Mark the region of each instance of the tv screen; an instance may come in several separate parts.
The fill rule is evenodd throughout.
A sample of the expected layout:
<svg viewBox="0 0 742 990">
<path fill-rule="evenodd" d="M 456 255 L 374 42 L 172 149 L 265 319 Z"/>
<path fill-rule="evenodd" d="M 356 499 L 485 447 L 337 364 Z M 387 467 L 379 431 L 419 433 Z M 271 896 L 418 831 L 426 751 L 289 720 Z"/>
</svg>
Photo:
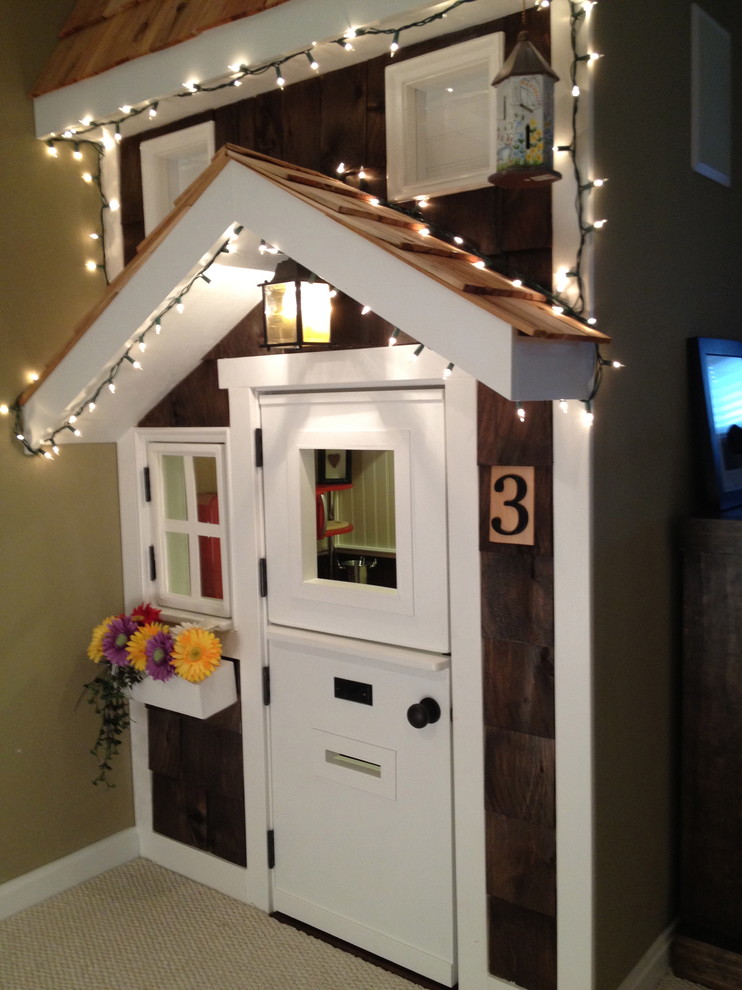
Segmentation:
<svg viewBox="0 0 742 990">
<path fill-rule="evenodd" d="M 691 379 L 705 468 L 707 495 L 713 509 L 726 510 L 742 505 L 742 341 L 700 337 L 690 339 Z"/>
</svg>

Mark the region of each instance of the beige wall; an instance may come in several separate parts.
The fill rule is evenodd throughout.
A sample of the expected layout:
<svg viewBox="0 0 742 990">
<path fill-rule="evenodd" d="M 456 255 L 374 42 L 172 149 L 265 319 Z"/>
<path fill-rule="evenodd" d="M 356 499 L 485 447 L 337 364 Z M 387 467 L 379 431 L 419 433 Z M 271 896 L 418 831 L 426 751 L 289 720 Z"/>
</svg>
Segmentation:
<svg viewBox="0 0 742 990">
<path fill-rule="evenodd" d="M 101 790 L 90 783 L 96 767 L 89 752 L 98 726 L 88 705 L 76 706 L 82 685 L 95 670 L 84 654 L 92 625 L 122 606 L 115 449 L 101 445 L 65 446 L 57 462 L 25 456 L 12 438 L 10 417 L 0 418 L 0 559 L 2 563 L 0 619 L 0 883 L 72 852 L 133 823 L 126 755 L 114 790 Z M 0 6 L 0 90 L 3 100 L 0 133 L 0 402 L 11 403 L 27 382 L 28 370 L 43 368 L 102 289 L 102 275 L 87 273 L 82 266 L 89 253 L 87 233 L 96 222 L 97 204 L 94 191 L 79 180 L 80 167 L 66 152 L 54 163 L 33 135 L 32 105 L 25 95 L 53 46 L 59 26 L 73 4 L 71 0 L 8 0 Z"/>
<path fill-rule="evenodd" d="M 627 364 L 621 373 L 608 373 L 596 404 L 595 441 L 595 640 L 596 644 L 598 988 L 615 988 L 641 955 L 672 920 L 676 909 L 673 877 L 676 830 L 676 715 L 680 646 L 678 522 L 696 510 L 686 380 L 686 338 L 696 335 L 742 337 L 742 310 L 738 270 L 742 252 L 742 173 L 736 141 L 736 188 L 726 189 L 690 169 L 690 3 L 685 0 L 623 0 L 598 4 L 594 14 L 600 49 L 608 55 L 596 68 L 597 99 L 595 141 L 597 172 L 611 179 L 595 202 L 610 222 L 600 234 L 594 285 L 600 326 L 616 339 L 609 353 Z M 735 50 L 742 48 L 742 13 L 738 0 L 703 0 L 702 6 L 735 34 Z M 736 56 L 736 134 L 741 130 L 742 81 Z"/>
</svg>

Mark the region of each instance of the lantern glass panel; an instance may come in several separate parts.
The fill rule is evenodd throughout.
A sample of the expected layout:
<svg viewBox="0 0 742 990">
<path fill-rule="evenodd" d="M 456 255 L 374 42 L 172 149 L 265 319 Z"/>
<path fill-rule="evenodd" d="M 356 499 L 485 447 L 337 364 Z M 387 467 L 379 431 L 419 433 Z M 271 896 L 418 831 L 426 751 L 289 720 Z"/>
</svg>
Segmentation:
<svg viewBox="0 0 742 990">
<path fill-rule="evenodd" d="M 304 343 L 328 343 L 330 339 L 330 318 L 331 312 L 330 287 L 327 283 L 317 282 L 311 283 L 301 282 L 300 286 L 302 323 L 302 338 Z"/>
<path fill-rule="evenodd" d="M 264 285 L 264 307 L 267 343 L 271 345 L 290 344 L 296 343 L 297 337 L 296 316 L 297 318 L 295 282 L 289 282 L 268 284 Z"/>
</svg>

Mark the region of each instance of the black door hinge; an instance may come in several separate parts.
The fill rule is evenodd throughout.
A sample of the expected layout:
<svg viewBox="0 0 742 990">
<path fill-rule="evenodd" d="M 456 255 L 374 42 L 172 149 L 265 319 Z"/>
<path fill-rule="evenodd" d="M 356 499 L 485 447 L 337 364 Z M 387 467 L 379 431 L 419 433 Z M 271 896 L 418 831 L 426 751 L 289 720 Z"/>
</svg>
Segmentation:
<svg viewBox="0 0 742 990">
<path fill-rule="evenodd" d="M 264 706 L 269 706 L 271 702 L 271 692 L 270 669 L 267 665 L 262 668 L 262 698 Z"/>
<path fill-rule="evenodd" d="M 266 558 L 260 558 L 259 563 L 259 581 L 260 597 L 266 598 L 268 593 L 267 580 L 267 562 Z"/>
<path fill-rule="evenodd" d="M 255 436 L 255 468 L 263 468 L 263 437 L 261 428 L 256 428 L 254 432 Z"/>
<path fill-rule="evenodd" d="M 274 830 L 272 829 L 267 831 L 267 864 L 269 869 L 273 869 L 275 866 L 275 837 Z"/>
<path fill-rule="evenodd" d="M 156 579 L 156 566 L 155 549 L 153 545 L 148 546 L 149 567 L 150 581 L 154 582 Z"/>
<path fill-rule="evenodd" d="M 146 502 L 151 502 L 151 491 L 150 470 L 148 466 L 145 466 L 143 470 L 144 496 Z"/>
</svg>

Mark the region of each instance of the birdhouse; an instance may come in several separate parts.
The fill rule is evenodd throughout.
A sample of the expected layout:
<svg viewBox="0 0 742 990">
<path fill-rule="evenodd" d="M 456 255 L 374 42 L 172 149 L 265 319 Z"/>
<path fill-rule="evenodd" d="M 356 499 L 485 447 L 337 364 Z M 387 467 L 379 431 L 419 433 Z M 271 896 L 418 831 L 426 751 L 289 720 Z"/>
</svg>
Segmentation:
<svg viewBox="0 0 742 990">
<path fill-rule="evenodd" d="M 521 31 L 516 45 L 492 83 L 497 91 L 497 145 L 496 172 L 489 176 L 489 183 L 506 187 L 524 187 L 552 182 L 562 177 L 553 168 L 554 86 L 559 77 L 530 41 L 527 31 Z"/>
</svg>

